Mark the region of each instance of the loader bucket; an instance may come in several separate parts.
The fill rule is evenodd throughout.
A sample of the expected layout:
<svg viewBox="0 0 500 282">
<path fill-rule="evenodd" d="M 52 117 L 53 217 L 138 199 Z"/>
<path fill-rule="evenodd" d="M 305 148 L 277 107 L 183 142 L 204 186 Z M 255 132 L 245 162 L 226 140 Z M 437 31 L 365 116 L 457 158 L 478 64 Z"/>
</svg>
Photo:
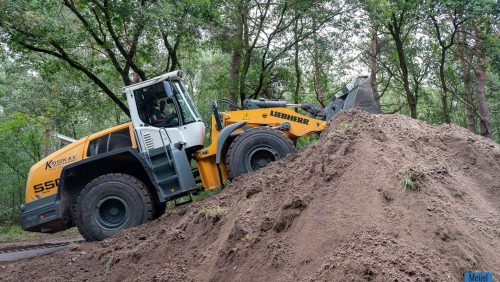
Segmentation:
<svg viewBox="0 0 500 282">
<path fill-rule="evenodd" d="M 354 108 L 360 108 L 370 113 L 375 114 L 380 113 L 380 110 L 374 99 L 371 84 L 369 79 L 364 79 L 360 84 L 352 89 L 348 94 L 346 98 L 344 103 L 343 110 Z"/>
<path fill-rule="evenodd" d="M 344 86 L 343 95 L 335 98 L 329 107 L 325 109 L 326 116 L 326 120 L 329 120 L 339 112 L 343 110 L 354 108 L 358 108 L 366 111 L 373 114 L 377 114 L 381 113 L 379 108 L 375 101 L 370 81 L 367 77 L 357 77 L 355 85 L 351 90 Z"/>
</svg>

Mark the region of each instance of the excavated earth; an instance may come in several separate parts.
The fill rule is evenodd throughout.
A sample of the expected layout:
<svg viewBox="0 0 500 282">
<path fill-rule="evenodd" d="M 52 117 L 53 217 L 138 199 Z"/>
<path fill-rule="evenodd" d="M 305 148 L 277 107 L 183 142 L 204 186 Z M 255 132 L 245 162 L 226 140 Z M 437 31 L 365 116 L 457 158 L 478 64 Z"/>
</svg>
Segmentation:
<svg viewBox="0 0 500 282">
<path fill-rule="evenodd" d="M 240 177 L 219 194 L 170 211 L 158 220 L 126 231 L 102 242 L 75 244 L 63 252 L 0 266 L 0 280 L 85 281 L 109 280 L 114 281 L 340 281 L 463 281 L 463 271 L 492 271 L 494 282 L 500 278 L 500 145 L 453 125 L 435 126 L 398 115 L 369 115 L 360 111 L 346 111 L 338 115 L 324 132 L 318 142 L 257 172 Z"/>
</svg>

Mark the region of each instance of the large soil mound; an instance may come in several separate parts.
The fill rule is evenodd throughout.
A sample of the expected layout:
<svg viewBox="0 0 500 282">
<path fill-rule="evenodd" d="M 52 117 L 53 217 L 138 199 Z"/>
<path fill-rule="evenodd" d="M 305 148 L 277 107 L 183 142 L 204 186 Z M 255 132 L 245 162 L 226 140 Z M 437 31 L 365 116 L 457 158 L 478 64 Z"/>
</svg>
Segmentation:
<svg viewBox="0 0 500 282">
<path fill-rule="evenodd" d="M 241 177 L 216 196 L 173 210 L 158 220 L 123 233 L 102 242 L 78 244 L 61 253 L 2 266 L 1 277 L 14 280 L 98 280 L 239 281 L 309 281 L 313 280 L 336 281 L 461 281 L 463 271 L 493 271 L 495 281 L 500 275 L 500 146 L 454 125 L 435 126 L 400 116 L 369 115 L 358 111 L 345 111 L 336 117 L 317 143 L 258 172 Z"/>
</svg>

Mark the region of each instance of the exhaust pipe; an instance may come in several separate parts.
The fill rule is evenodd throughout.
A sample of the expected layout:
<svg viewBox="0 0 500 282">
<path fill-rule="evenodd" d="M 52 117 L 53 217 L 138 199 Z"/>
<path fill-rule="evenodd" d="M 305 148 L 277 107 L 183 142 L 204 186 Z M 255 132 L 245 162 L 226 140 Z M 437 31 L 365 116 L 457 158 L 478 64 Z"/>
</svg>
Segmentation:
<svg viewBox="0 0 500 282">
<path fill-rule="evenodd" d="M 57 139 L 61 141 L 64 145 L 67 145 L 75 142 L 77 140 L 75 139 L 58 133 L 57 132 L 56 137 Z"/>
</svg>

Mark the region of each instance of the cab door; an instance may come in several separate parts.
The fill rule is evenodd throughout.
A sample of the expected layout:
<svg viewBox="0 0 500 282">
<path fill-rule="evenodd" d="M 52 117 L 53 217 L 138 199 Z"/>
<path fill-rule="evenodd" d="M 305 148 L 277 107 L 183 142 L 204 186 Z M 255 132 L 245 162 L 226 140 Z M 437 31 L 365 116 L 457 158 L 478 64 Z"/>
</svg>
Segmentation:
<svg viewBox="0 0 500 282">
<path fill-rule="evenodd" d="M 139 146 L 141 153 L 160 148 L 165 148 L 167 145 L 186 142 L 185 138 L 180 130 L 181 126 L 180 121 L 181 121 L 174 97 L 168 81 L 164 81 L 144 86 L 134 90 L 129 90 L 126 93 L 133 125 L 138 141 Z M 163 112 L 159 109 L 162 102 L 164 106 Z M 153 119 L 153 118 L 155 118 L 155 125 Z"/>
<path fill-rule="evenodd" d="M 156 184 L 160 193 L 160 199 L 167 200 L 189 193 L 197 188 L 194 178 L 191 172 L 191 166 L 184 149 L 186 141 L 182 133 L 179 129 L 182 124 L 176 102 L 168 81 L 163 81 L 139 87 L 126 93 L 129 103 L 130 112 L 136 135 L 138 146 L 141 154 L 150 167 Z M 162 108 L 159 106 L 164 102 Z"/>
</svg>

